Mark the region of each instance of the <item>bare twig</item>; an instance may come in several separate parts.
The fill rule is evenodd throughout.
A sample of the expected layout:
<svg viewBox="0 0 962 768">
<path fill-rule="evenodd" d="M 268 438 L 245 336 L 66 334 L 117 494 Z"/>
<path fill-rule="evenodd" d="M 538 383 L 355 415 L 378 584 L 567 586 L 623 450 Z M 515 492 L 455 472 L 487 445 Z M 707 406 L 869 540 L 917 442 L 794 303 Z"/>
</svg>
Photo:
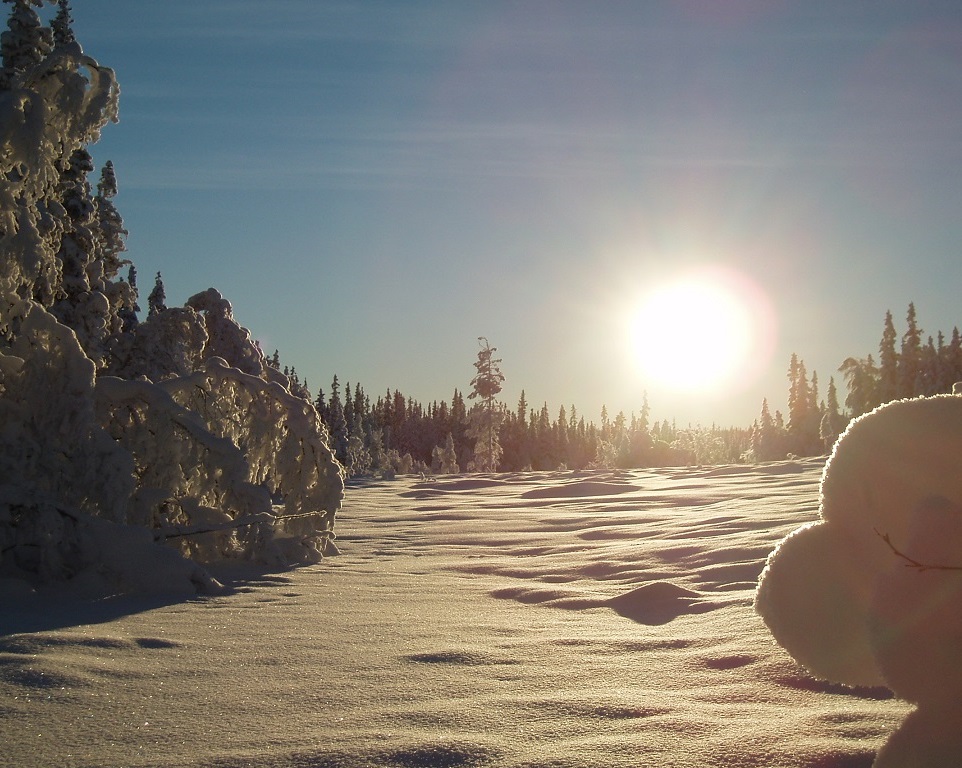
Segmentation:
<svg viewBox="0 0 962 768">
<path fill-rule="evenodd" d="M 877 529 L 873 529 L 878 536 L 882 539 L 895 555 L 905 561 L 904 566 L 910 568 L 917 569 L 920 573 L 931 570 L 944 571 L 962 571 L 962 566 L 944 565 L 924 563 L 917 560 L 897 549 L 892 542 L 889 534 L 882 534 Z"/>
</svg>

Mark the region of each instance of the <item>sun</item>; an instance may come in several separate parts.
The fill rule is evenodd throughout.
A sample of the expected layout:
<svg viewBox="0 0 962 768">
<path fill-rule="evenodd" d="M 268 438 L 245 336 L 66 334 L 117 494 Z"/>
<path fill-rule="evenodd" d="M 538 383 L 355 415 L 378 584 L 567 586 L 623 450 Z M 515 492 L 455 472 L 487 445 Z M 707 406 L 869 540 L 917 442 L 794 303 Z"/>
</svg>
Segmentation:
<svg viewBox="0 0 962 768">
<path fill-rule="evenodd" d="M 648 388 L 692 394 L 711 392 L 720 393 L 732 389 L 754 369 L 766 335 L 762 303 L 748 284 L 727 273 L 710 271 L 684 275 L 658 285 L 640 297 L 629 321 L 629 354 Z"/>
</svg>

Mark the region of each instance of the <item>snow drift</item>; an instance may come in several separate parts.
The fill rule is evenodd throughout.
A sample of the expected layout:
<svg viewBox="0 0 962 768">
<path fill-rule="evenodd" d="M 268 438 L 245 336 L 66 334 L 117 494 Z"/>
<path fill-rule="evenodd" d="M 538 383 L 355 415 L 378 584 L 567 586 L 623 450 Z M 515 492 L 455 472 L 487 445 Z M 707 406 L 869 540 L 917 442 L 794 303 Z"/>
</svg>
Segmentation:
<svg viewBox="0 0 962 768">
<path fill-rule="evenodd" d="M 751 603 L 765 559 L 780 538 L 817 515 L 818 483 L 824 459 L 753 466 L 615 471 L 513 473 L 421 481 L 415 476 L 350 481 L 338 523 L 341 556 L 279 575 L 234 562 L 212 567 L 232 590 L 182 603 L 162 597 L 125 597 L 87 602 L 61 599 L 12 598 L 0 588 L 0 736 L 8 763 L 23 768 L 98 766 L 102 768 L 334 768 L 650 768 L 866 768 L 909 708 L 882 688 L 852 688 L 815 681 L 776 644 Z"/>
</svg>

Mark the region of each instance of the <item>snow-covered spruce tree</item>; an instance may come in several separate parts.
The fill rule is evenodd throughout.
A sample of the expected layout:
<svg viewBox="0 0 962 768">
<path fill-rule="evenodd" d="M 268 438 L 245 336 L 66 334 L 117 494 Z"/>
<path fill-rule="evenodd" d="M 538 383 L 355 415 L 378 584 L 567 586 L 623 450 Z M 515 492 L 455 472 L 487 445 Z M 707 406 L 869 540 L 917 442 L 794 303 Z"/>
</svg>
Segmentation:
<svg viewBox="0 0 962 768">
<path fill-rule="evenodd" d="M 122 219 L 113 202 L 113 198 L 118 192 L 117 180 L 112 162 L 108 160 L 102 169 L 95 199 L 95 218 L 94 235 L 97 252 L 97 271 L 93 273 L 94 287 L 104 293 L 109 305 L 110 335 L 115 337 L 136 325 L 137 295 L 135 278 L 131 278 L 132 263 L 125 257 L 127 232 Z M 128 280 L 124 281 L 118 276 L 124 266 L 128 266 Z"/>
<path fill-rule="evenodd" d="M 165 311 L 167 309 L 166 302 L 166 293 L 161 273 L 158 271 L 155 276 L 154 286 L 148 296 L 148 317 L 156 313 Z"/>
<path fill-rule="evenodd" d="M 898 364 L 897 377 L 899 398 L 913 397 L 919 394 L 917 390 L 918 377 L 922 364 L 922 330 L 918 327 L 916 311 L 914 303 L 910 302 L 907 310 L 906 321 L 906 330 L 902 337 L 900 354 L 898 356 Z"/>
<path fill-rule="evenodd" d="M 456 451 L 452 434 L 449 432 L 443 446 L 439 445 L 433 448 L 431 470 L 435 474 L 457 474 L 460 470 L 457 460 Z"/>
<path fill-rule="evenodd" d="M 60 322 L 73 329 L 86 354 L 100 367 L 105 360 L 109 305 L 101 292 L 93 290 L 88 269 L 95 267 L 96 251 L 93 232 L 95 207 L 86 174 L 94 168 L 92 158 L 84 146 L 72 153 L 62 174 L 57 195 L 66 212 L 56 258 L 59 271 L 59 291 L 50 309 Z"/>
<path fill-rule="evenodd" d="M 331 445 L 336 457 L 341 464 L 346 466 L 348 462 L 349 430 L 342 403 L 340 398 L 338 377 L 335 375 L 332 382 L 325 419 L 331 438 Z"/>
<path fill-rule="evenodd" d="M 899 394 L 898 387 L 898 371 L 899 357 L 896 348 L 897 333 L 895 329 L 891 311 L 887 310 L 885 315 L 883 333 L 879 346 L 878 387 L 878 394 L 879 404 L 887 403 L 897 398 Z"/>
<path fill-rule="evenodd" d="M 872 410 L 879 405 L 879 371 L 870 353 L 865 359 L 851 357 L 845 359 L 838 369 L 843 375 L 848 391 L 845 401 L 852 419 Z"/>
<path fill-rule="evenodd" d="M 185 307 L 155 312 L 143 323 L 136 323 L 134 283 L 117 279 L 126 232 L 111 199 L 117 189 L 112 165 L 105 167 L 94 199 L 85 176 L 91 169 L 86 147 L 117 114 L 118 89 L 113 72 L 84 54 L 70 29 L 69 4 L 61 0 L 53 31 L 43 26 L 31 0 L 5 0 L 13 6 L 7 29 L 0 38 L 0 521 L 0 575 L 60 579 L 83 575 L 118 590 L 192 590 L 216 588 L 216 583 L 192 560 L 230 556 L 289 561 L 314 561 L 333 546 L 333 520 L 343 492 L 342 472 L 330 452 L 326 430 L 309 400 L 290 393 L 288 379 L 267 366 L 249 333 L 234 321 L 229 304 L 212 288 L 191 298 Z"/>
<path fill-rule="evenodd" d="M 502 453 L 499 438 L 499 431 L 503 416 L 503 408 L 495 399 L 496 395 L 501 392 L 504 377 L 500 369 L 501 360 L 492 357 L 497 348 L 491 346 L 486 338 L 480 336 L 478 340 L 481 345 L 477 360 L 474 364 L 477 372 L 471 383 L 473 388 L 468 399 L 481 398 L 469 414 L 470 424 L 467 434 L 475 440 L 473 459 L 468 471 L 489 472 L 496 471 Z"/>
<path fill-rule="evenodd" d="M 12 84 L 21 76 L 40 64 L 53 47 L 54 41 L 53 29 L 45 28 L 33 6 L 43 6 L 42 0 L 3 0 L 14 6 L 8 21 L 8 30 L 0 34 L 0 54 L 3 62 L 0 74 L 0 84 L 6 87 Z"/>
<path fill-rule="evenodd" d="M 846 419 L 841 415 L 836 386 L 834 379 L 830 377 L 827 394 L 827 400 L 820 426 L 820 436 L 823 442 L 823 449 L 828 453 L 841 433 L 842 433 L 847 423 Z"/>
<path fill-rule="evenodd" d="M 72 26 L 73 22 L 72 13 L 68 0 L 57 0 L 58 9 L 57 14 L 51 22 L 51 29 L 53 36 L 54 44 L 60 46 L 76 42 L 76 38 L 73 31 Z"/>
</svg>

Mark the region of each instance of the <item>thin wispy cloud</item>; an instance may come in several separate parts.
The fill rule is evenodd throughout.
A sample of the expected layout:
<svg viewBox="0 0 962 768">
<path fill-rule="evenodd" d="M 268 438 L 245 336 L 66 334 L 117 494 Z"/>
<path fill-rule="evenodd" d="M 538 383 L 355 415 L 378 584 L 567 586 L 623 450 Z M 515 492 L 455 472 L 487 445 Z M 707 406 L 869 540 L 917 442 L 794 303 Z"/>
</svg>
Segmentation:
<svg viewBox="0 0 962 768">
<path fill-rule="evenodd" d="M 962 157 L 962 67 L 956 54 L 962 19 L 957 3 L 878 3 L 664 2 L 318 2 L 314 0 L 168 0 L 163 3 L 100 0 L 74 13 L 84 50 L 117 71 L 122 90 L 120 126 L 109 126 L 93 154 L 114 160 L 121 186 L 119 205 L 136 204 L 128 223 L 135 234 L 152 221 L 151 193 L 171 206 L 179 191 L 200 207 L 156 224 L 158 233 L 204 231 L 204 247 L 183 267 L 184 283 L 201 260 L 251 259 L 260 242 L 292 259 L 305 248 L 329 268 L 361 261 L 372 300 L 337 307 L 353 328 L 397 328 L 398 275 L 418 273 L 402 303 L 415 306 L 407 333 L 420 334 L 441 291 L 459 292 L 491 263 L 495 275 L 528 275 L 515 296 L 513 279 L 500 287 L 509 335 L 522 323 L 539 330 L 542 349 L 570 349 L 556 319 L 569 309 L 536 298 L 551 273 L 551 296 L 579 295 L 585 271 L 555 273 L 558 264 L 583 264 L 592 275 L 610 252 L 626 265 L 645 259 L 734 261 L 763 285 L 782 314 L 778 361 L 797 351 L 825 382 L 845 357 L 877 347 L 875 319 L 908 303 L 954 306 L 933 295 L 921 267 L 910 281 L 901 265 L 928 253 L 943 286 L 962 279 L 961 267 L 943 257 L 962 234 L 957 214 L 962 192 L 951 171 Z M 334 337 L 286 351 L 315 381 L 330 380 L 331 360 L 353 360 L 371 340 Z M 480 308 L 452 301 L 444 330 L 452 337 L 477 338 Z M 598 411 L 598 379 L 618 380 L 618 371 L 564 382 L 564 398 Z M 784 371 L 774 369 L 767 383 L 738 406 L 749 424 L 765 395 L 776 401 L 784 388 Z M 312 305 L 312 279 L 285 286 L 292 304 Z M 210 233 L 208 220 L 245 222 L 246 236 Z M 169 251 L 159 236 L 140 245 L 161 266 Z M 265 205 L 272 207 L 270 235 L 255 237 Z M 871 286 L 871 296 L 844 296 L 855 278 Z M 422 369 L 448 370 L 450 363 L 431 351 Z M 607 308 L 603 293 L 620 275 L 613 268 L 593 301 Z M 533 331 L 518 354 L 537 359 Z M 929 324 L 950 329 L 959 319 L 939 316 Z M 258 331 L 281 338 L 292 322 Z M 540 395 L 553 401 L 563 375 Z M 197 248 L 187 236 L 175 253 Z M 857 340 L 838 329 L 864 328 Z M 405 267 L 380 280 L 398 259 Z"/>
</svg>

